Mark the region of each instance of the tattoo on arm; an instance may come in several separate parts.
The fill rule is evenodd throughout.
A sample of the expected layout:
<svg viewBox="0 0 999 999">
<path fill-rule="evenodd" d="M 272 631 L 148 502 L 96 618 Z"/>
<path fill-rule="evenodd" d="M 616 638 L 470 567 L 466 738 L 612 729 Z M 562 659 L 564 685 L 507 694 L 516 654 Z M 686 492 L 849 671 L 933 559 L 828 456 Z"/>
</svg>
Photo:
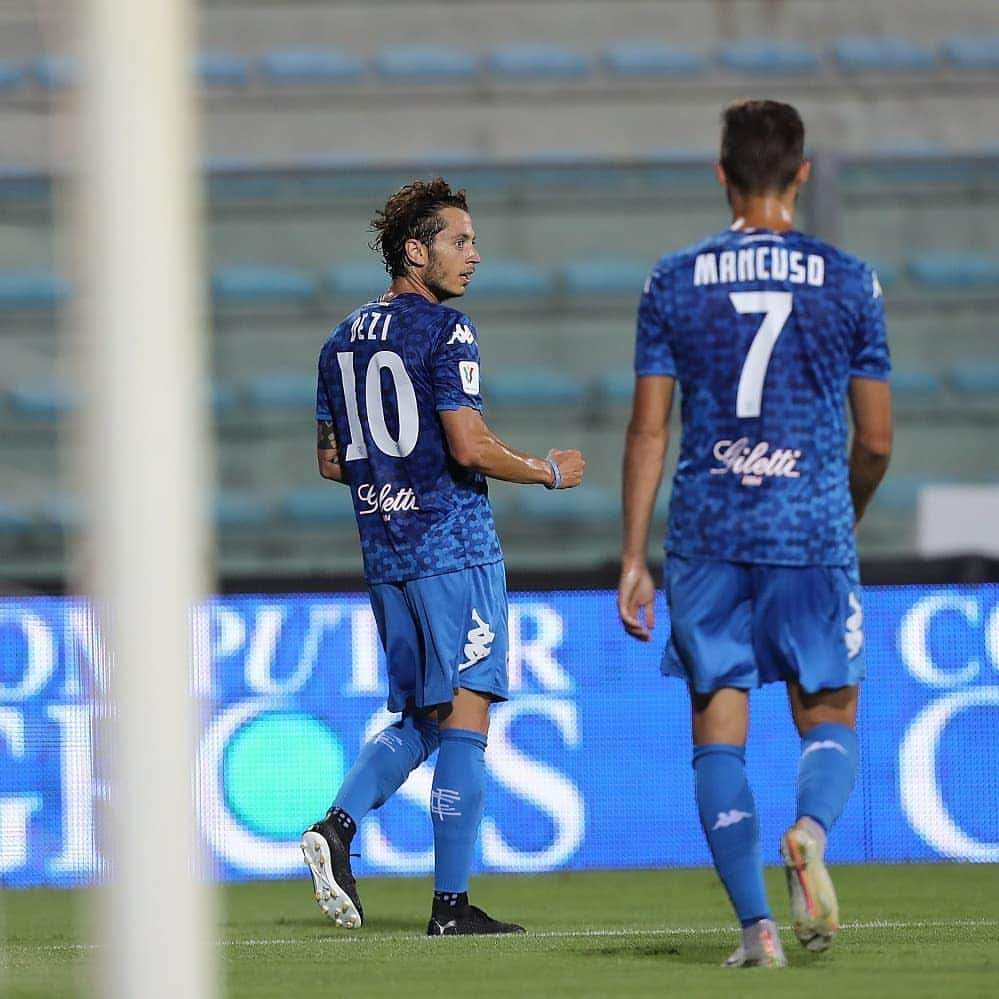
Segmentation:
<svg viewBox="0 0 999 999">
<path fill-rule="evenodd" d="M 333 452 L 325 459 L 331 464 L 340 465 L 340 457 L 334 433 L 334 426 L 332 421 L 319 421 L 317 429 L 317 443 L 318 449 Z"/>
</svg>

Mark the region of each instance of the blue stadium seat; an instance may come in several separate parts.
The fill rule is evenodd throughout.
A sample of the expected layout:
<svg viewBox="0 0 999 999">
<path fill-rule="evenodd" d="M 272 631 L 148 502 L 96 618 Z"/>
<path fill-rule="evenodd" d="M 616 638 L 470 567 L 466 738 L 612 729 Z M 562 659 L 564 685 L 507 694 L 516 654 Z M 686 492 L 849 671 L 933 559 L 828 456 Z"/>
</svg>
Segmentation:
<svg viewBox="0 0 999 999">
<path fill-rule="evenodd" d="M 738 72 L 757 75 L 784 74 L 809 74 L 818 72 L 820 65 L 818 54 L 811 48 L 803 45 L 784 43 L 761 39 L 740 41 L 725 44 L 720 47 L 718 55 L 719 62 L 724 68 Z"/>
<path fill-rule="evenodd" d="M 964 398 L 977 397 L 999 398 L 999 363 L 969 359 L 954 362 L 948 370 L 948 379 L 953 388 Z"/>
<path fill-rule="evenodd" d="M 67 298 L 70 292 L 69 283 L 53 273 L 45 271 L 0 271 L 0 310 L 41 309 L 55 307 Z"/>
<path fill-rule="evenodd" d="M 265 374 L 250 378 L 244 385 L 244 399 L 249 406 L 258 409 L 301 410 L 314 411 L 316 402 L 316 375 L 312 373 L 293 372 L 289 373 Z"/>
<path fill-rule="evenodd" d="M 44 526 L 62 531 L 71 531 L 80 528 L 84 521 L 85 514 L 83 501 L 78 496 L 61 493 L 48 496 L 38 505 L 38 519 Z"/>
<path fill-rule="evenodd" d="M 317 291 L 317 282 L 313 276 L 302 270 L 286 267 L 227 265 L 215 268 L 212 278 L 212 291 L 216 301 L 222 304 L 287 303 L 305 303 L 315 298 Z"/>
<path fill-rule="evenodd" d="M 489 56 L 489 67 L 495 75 L 509 79 L 549 80 L 583 79 L 590 74 L 590 57 L 586 52 L 569 46 L 546 43 L 531 42 L 501 45 L 493 48 Z"/>
<path fill-rule="evenodd" d="M 229 415 L 236 407 L 238 403 L 238 391 L 231 385 L 214 379 L 207 387 L 207 403 L 215 417 L 223 417 Z"/>
<path fill-rule="evenodd" d="M 512 298 L 533 297 L 544 295 L 551 290 L 551 277 L 546 271 L 527 261 L 490 258 L 477 268 L 468 290 L 469 297 L 474 299 L 483 296 L 500 296 Z"/>
<path fill-rule="evenodd" d="M 350 300 L 357 305 L 376 297 L 386 290 L 391 280 L 382 262 L 374 259 L 333 266 L 327 271 L 325 284 L 332 295 Z"/>
<path fill-rule="evenodd" d="M 341 488 L 336 483 L 327 483 L 316 486 L 298 488 L 288 491 L 279 501 L 278 508 L 281 515 L 289 521 L 299 526 L 346 525 L 354 523 L 354 514 L 350 490 Z"/>
<path fill-rule="evenodd" d="M 257 529 L 266 525 L 269 519 L 269 505 L 256 493 L 241 490 L 225 489 L 217 493 L 214 498 L 213 509 L 215 523 L 221 530 L 236 529 Z"/>
<path fill-rule="evenodd" d="M 999 283 L 999 258 L 970 251 L 954 250 L 950 251 L 934 251 L 921 254 L 912 258 L 909 265 L 912 276 L 918 283 L 931 288 L 969 288 L 990 286 Z"/>
<path fill-rule="evenodd" d="M 7 394 L 11 412 L 20 417 L 33 420 L 56 420 L 75 408 L 75 399 L 72 392 L 62 383 L 48 380 L 27 383 L 10 388 Z"/>
<path fill-rule="evenodd" d="M 447 81 L 472 79 L 477 75 L 479 68 L 476 56 L 467 51 L 449 46 L 411 43 L 387 46 L 378 51 L 374 58 L 374 65 L 380 76 L 389 81 L 409 83 L 418 82 L 430 84 Z"/>
<path fill-rule="evenodd" d="M 203 85 L 225 87 L 243 87 L 249 82 L 249 68 L 246 59 L 237 53 L 229 52 L 202 52 L 198 54 L 196 66 L 198 78 Z"/>
<path fill-rule="evenodd" d="M 508 369 L 489 373 L 483 377 L 483 399 L 487 406 L 506 407 L 522 407 L 532 409 L 570 406 L 582 403 L 586 395 L 586 385 L 571 375 L 560 370 L 534 366 L 522 369 Z"/>
<path fill-rule="evenodd" d="M 884 36 L 854 36 L 841 38 L 834 44 L 833 51 L 834 57 L 841 70 L 851 73 L 870 72 L 924 71 L 934 67 L 935 58 L 931 49 L 922 44 L 898 37 Z"/>
<path fill-rule="evenodd" d="M 21 83 L 24 74 L 20 67 L 5 60 L 0 62 L 0 91 L 8 92 L 14 89 Z"/>
<path fill-rule="evenodd" d="M 575 526 L 600 528 L 619 523 L 621 516 L 621 501 L 617 491 L 593 484 L 585 483 L 579 487 L 569 490 L 552 491 L 543 489 L 527 488 L 520 491 L 516 505 L 517 511 L 523 519 L 530 523 L 548 525 L 556 523 Z"/>
<path fill-rule="evenodd" d="M 597 376 L 594 382 L 594 391 L 598 400 L 605 405 L 630 405 L 634 391 L 635 375 L 633 370 L 629 368 L 620 368 L 603 372 Z"/>
<path fill-rule="evenodd" d="M 0 536 L 11 538 L 23 533 L 30 527 L 30 519 L 21 509 L 7 502 L 0 501 Z"/>
<path fill-rule="evenodd" d="M 562 279 L 567 292 L 574 295 L 630 295 L 637 301 L 651 268 L 649 261 L 614 258 L 593 258 L 571 261 L 562 267 Z"/>
<path fill-rule="evenodd" d="M 703 73 L 707 65 L 707 60 L 701 53 L 674 45 L 639 40 L 635 41 L 624 41 L 608 46 L 602 54 L 602 63 L 609 74 L 621 77 L 693 77 Z"/>
<path fill-rule="evenodd" d="M 267 52 L 261 59 L 260 66 L 265 77 L 271 81 L 278 84 L 355 83 L 362 79 L 365 73 L 363 62 L 352 55 L 336 49 L 309 47 L 294 47 Z"/>
<path fill-rule="evenodd" d="M 972 36 L 956 36 L 947 40 L 943 46 L 944 57 L 953 66 L 963 69 L 999 69 L 999 36 L 976 37 Z"/>
<path fill-rule="evenodd" d="M 918 364 L 909 363 L 894 366 L 890 378 L 893 398 L 900 402 L 931 402 L 937 398 L 941 389 L 940 379 L 932 369 Z"/>
<path fill-rule="evenodd" d="M 69 56 L 61 55 L 51 55 L 34 59 L 29 65 L 29 73 L 36 83 L 48 90 L 56 91 L 70 88 L 76 84 L 79 77 L 79 68 L 75 59 Z"/>
<path fill-rule="evenodd" d="M 917 504 L 918 494 L 924 487 L 944 481 L 938 477 L 889 472 L 876 491 L 872 501 L 872 508 L 883 511 L 901 512 L 913 510 Z"/>
</svg>

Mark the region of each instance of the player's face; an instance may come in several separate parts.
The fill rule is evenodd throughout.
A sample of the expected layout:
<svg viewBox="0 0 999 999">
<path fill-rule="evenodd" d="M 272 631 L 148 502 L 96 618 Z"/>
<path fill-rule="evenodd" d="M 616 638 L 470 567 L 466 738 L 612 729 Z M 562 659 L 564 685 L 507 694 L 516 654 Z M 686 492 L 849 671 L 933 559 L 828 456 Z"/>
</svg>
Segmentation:
<svg viewBox="0 0 999 999">
<path fill-rule="evenodd" d="M 428 261 L 424 274 L 424 280 L 428 288 L 439 301 L 463 295 L 481 258 L 475 247 L 475 235 L 470 215 L 459 208 L 445 206 L 439 215 L 446 225 L 435 237 L 429 250 Z"/>
</svg>

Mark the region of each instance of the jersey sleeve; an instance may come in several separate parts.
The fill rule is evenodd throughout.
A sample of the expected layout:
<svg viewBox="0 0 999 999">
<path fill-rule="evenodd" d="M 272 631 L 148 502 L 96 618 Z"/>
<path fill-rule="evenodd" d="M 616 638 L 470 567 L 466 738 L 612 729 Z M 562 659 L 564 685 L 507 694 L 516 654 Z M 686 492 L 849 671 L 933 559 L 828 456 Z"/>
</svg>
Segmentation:
<svg viewBox="0 0 999 999">
<path fill-rule="evenodd" d="M 667 308 L 665 282 L 662 274 L 658 269 L 653 271 L 645 284 L 638 308 L 635 357 L 635 371 L 637 375 L 659 375 L 676 376 L 676 368 L 670 341 L 670 325 Z"/>
<path fill-rule="evenodd" d="M 876 273 L 872 268 L 864 266 L 860 293 L 860 306 L 854 331 L 850 363 L 850 376 L 884 381 L 888 379 L 891 366 L 887 340 L 882 289 Z"/>
<path fill-rule="evenodd" d="M 438 411 L 468 407 L 482 411 L 482 402 L 480 391 L 480 363 L 476 329 L 470 318 L 455 312 L 439 332 L 431 364 L 435 406 Z"/>
<path fill-rule="evenodd" d="M 316 421 L 332 421 L 332 414 L 330 402 L 325 381 L 322 362 L 321 361 L 318 367 L 317 380 Z"/>
</svg>

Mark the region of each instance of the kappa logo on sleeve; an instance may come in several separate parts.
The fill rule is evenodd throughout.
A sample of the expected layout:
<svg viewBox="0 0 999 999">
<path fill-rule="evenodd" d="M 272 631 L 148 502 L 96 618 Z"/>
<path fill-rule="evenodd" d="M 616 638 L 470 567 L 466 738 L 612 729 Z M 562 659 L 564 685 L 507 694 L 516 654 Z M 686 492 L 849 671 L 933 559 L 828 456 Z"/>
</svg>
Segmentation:
<svg viewBox="0 0 999 999">
<path fill-rule="evenodd" d="M 480 386 L 479 375 L 479 364 L 475 361 L 460 361 L 458 366 L 460 372 L 462 388 L 465 393 L 471 395 L 478 395 Z"/>
<path fill-rule="evenodd" d="M 475 336 L 474 331 L 470 325 L 458 323 L 455 327 L 446 345 L 450 345 L 455 343 L 464 344 L 471 344 L 475 342 Z"/>
</svg>

